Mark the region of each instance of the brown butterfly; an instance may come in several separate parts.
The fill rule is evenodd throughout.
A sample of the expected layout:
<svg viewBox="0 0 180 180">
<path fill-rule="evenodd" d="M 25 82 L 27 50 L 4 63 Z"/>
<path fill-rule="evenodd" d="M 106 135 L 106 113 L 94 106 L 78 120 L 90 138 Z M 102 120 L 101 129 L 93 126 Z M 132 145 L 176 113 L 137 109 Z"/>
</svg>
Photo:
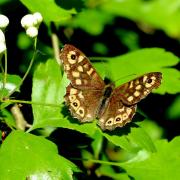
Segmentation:
<svg viewBox="0 0 180 180">
<path fill-rule="evenodd" d="M 159 87 L 161 82 L 162 76 L 161 72 L 154 72 L 148 73 L 135 79 L 120 86 L 115 88 L 115 84 L 111 83 L 107 85 L 105 83 L 94 68 L 87 57 L 78 49 L 71 45 L 66 44 L 60 53 L 60 60 L 63 62 L 64 70 L 70 82 L 66 89 L 65 101 L 69 108 L 73 117 L 77 118 L 81 122 L 88 122 L 93 120 L 96 118 L 98 119 L 98 123 L 102 130 L 112 130 L 118 127 L 122 127 L 127 123 L 131 121 L 136 111 L 137 104 L 140 100 L 144 98 L 154 89 Z"/>
</svg>

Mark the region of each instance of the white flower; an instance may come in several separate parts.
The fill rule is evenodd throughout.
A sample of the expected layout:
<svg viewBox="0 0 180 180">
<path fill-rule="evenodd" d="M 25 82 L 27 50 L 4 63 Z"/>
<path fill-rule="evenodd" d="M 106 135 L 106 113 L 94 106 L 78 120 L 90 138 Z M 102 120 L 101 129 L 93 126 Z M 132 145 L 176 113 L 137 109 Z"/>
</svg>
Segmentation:
<svg viewBox="0 0 180 180">
<path fill-rule="evenodd" d="M 34 16 L 32 14 L 28 14 L 26 15 L 21 19 L 21 23 L 22 27 L 24 27 L 26 29 L 33 26 L 34 24 Z"/>
<path fill-rule="evenodd" d="M 30 27 L 26 30 L 26 34 L 30 37 L 33 38 L 37 36 L 38 34 L 38 29 L 35 27 Z"/>
<path fill-rule="evenodd" d="M 1 42 L 5 43 L 5 37 L 3 32 L 0 28 L 0 44 Z"/>
<path fill-rule="evenodd" d="M 4 52 L 6 49 L 6 44 L 4 42 L 0 42 L 0 54 Z"/>
<path fill-rule="evenodd" d="M 8 25 L 9 23 L 9 19 L 4 15 L 0 14 L 0 28 L 5 29 Z"/>
<path fill-rule="evenodd" d="M 38 25 L 42 22 L 43 18 L 41 14 L 38 12 L 37 12 L 33 14 L 34 20 L 34 25 Z"/>
</svg>

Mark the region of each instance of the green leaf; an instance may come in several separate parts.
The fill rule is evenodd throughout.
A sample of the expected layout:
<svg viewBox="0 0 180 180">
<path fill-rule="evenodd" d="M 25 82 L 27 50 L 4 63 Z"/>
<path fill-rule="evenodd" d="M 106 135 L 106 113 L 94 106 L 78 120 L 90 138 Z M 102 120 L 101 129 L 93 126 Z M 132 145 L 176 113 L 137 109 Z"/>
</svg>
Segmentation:
<svg viewBox="0 0 180 180">
<path fill-rule="evenodd" d="M 148 119 L 146 119 L 144 120 L 139 123 L 139 122 L 135 124 L 138 124 L 142 129 L 143 127 L 143 129 L 151 138 L 153 140 L 161 139 L 163 134 L 163 128 L 159 126 L 156 122 Z"/>
<path fill-rule="evenodd" d="M 109 133 L 103 133 L 104 136 L 111 142 L 117 146 L 121 147 L 123 149 L 132 153 L 137 152 L 137 150 L 144 149 L 149 152 L 155 152 L 156 150 L 154 145 L 151 139 L 147 133 L 141 128 L 140 127 L 136 128 L 131 127 L 129 130 L 126 129 L 128 125 L 125 125 L 127 126 L 123 129 L 122 127 L 122 130 L 118 129 L 116 131 Z M 120 134 L 123 133 L 123 130 L 125 134 Z"/>
<path fill-rule="evenodd" d="M 79 27 L 92 35 L 98 35 L 102 33 L 104 29 L 105 24 L 106 24 L 112 21 L 112 16 L 106 13 L 105 13 L 99 9 L 85 9 L 77 15 L 72 22 L 71 20 L 69 25 L 77 28 Z M 96 20 L 96 21 L 93 20 L 97 19 Z"/>
<path fill-rule="evenodd" d="M 172 0 L 174 1 L 168 0 L 144 1 L 145 0 L 130 0 L 122 1 L 113 0 L 109 1 L 105 1 L 105 2 L 101 4 L 101 9 L 102 9 L 108 13 L 110 13 L 117 16 L 122 16 L 130 19 L 136 22 L 138 22 L 147 27 L 149 26 L 149 30 L 152 27 L 156 28 L 161 29 L 166 32 L 169 36 L 174 37 L 176 37 L 180 35 L 180 24 L 178 20 L 180 16 L 179 7 L 179 0 Z"/>
<path fill-rule="evenodd" d="M 153 72 L 157 71 L 162 72 L 163 76 L 163 78 L 161 86 L 154 92 L 162 94 L 168 93 L 173 94 L 179 92 L 180 92 L 180 72 L 174 68 L 169 67 L 174 66 L 178 64 L 179 60 L 180 59 L 168 51 L 167 53 L 164 49 L 158 48 L 146 48 L 144 49 L 138 50 L 124 55 L 111 58 L 107 58 L 109 66 L 109 69 L 111 73 L 113 80 L 116 81 L 120 78 L 126 76 L 128 76 L 119 84 L 121 84 L 128 81 L 132 79 L 132 75 L 140 76 L 141 75 L 149 72 Z"/>
<path fill-rule="evenodd" d="M 72 14 L 74 14 L 77 12 L 73 9 L 69 10 L 66 10 L 60 7 L 56 4 L 54 0 L 46 0 L 42 1 L 30 0 L 21 0 L 22 3 L 32 12 L 39 12 L 41 13 L 46 24 L 49 26 L 51 22 L 59 23 L 70 19 Z"/>
<path fill-rule="evenodd" d="M 8 96 L 8 94 L 12 92 L 18 85 L 19 87 L 20 81 L 21 83 L 21 78 L 17 75 L 13 75 L 7 74 L 6 85 L 5 83 L 5 88 L 3 88 L 4 75 L 1 73 L 0 74 L 0 93 L 1 97 L 3 94 L 3 97 Z M 17 91 L 19 91 L 20 86 L 19 88 L 18 86 Z"/>
<path fill-rule="evenodd" d="M 3 119 L 9 127 L 16 127 L 15 119 L 14 118 L 10 112 L 5 109 L 2 109 L 1 111 L 1 115 Z"/>
<path fill-rule="evenodd" d="M 32 101 L 37 103 L 32 105 L 33 110 L 34 120 L 33 125 L 31 129 L 37 128 L 40 127 L 49 126 L 48 122 L 53 119 L 54 120 L 59 119 L 57 118 L 62 118 L 62 116 L 60 116 L 60 110 L 61 110 L 60 106 L 63 101 L 63 97 L 65 92 L 65 88 L 63 87 L 61 83 L 62 77 L 59 66 L 57 64 L 55 60 L 49 60 L 44 64 L 39 64 L 34 74 L 33 79 L 32 97 Z M 41 105 L 37 105 L 38 102 Z"/>
<path fill-rule="evenodd" d="M 94 158 L 97 159 L 98 159 L 100 153 L 102 149 L 103 143 L 103 137 L 101 133 L 99 132 L 101 131 L 96 131 L 96 132 L 93 137 L 94 140 L 91 144 L 93 150 Z"/>
<path fill-rule="evenodd" d="M 135 179 L 147 180 L 158 179 L 169 180 L 169 179 L 173 180 L 180 179 L 179 166 L 180 168 L 180 136 L 177 137 L 176 137 L 169 143 L 165 140 L 159 140 L 156 142 L 156 146 L 157 152 L 153 153 L 145 160 L 137 162 L 133 162 L 121 163 L 121 167 L 123 167 L 127 172 L 127 173 Z"/>
<path fill-rule="evenodd" d="M 73 171 L 78 171 L 77 167 L 72 163 L 63 157 L 58 155 L 58 150 L 56 146 L 51 142 L 42 137 L 40 137 L 19 131 L 13 131 L 5 140 L 1 147 L 0 152 L 0 167 L 1 171 L 0 175 L 0 179 L 25 179 L 28 177 L 50 177 L 53 179 L 72 179 Z"/>
</svg>

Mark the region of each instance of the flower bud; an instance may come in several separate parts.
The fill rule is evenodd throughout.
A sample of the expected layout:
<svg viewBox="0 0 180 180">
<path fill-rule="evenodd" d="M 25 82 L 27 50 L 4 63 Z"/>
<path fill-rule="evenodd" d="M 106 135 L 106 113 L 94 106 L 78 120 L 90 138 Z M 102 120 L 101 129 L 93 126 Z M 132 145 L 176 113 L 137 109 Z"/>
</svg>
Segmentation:
<svg viewBox="0 0 180 180">
<path fill-rule="evenodd" d="M 9 19 L 4 15 L 0 14 L 0 27 L 1 29 L 5 29 L 8 25 L 9 23 Z"/>
<path fill-rule="evenodd" d="M 26 34 L 30 37 L 33 38 L 37 36 L 38 34 L 38 29 L 35 27 L 30 27 L 26 30 Z"/>
<path fill-rule="evenodd" d="M 32 14 L 28 14 L 26 15 L 21 19 L 21 23 L 22 27 L 24 27 L 26 29 L 34 25 L 34 18 Z"/>
<path fill-rule="evenodd" d="M 41 14 L 38 12 L 37 12 L 33 14 L 34 20 L 34 25 L 38 25 L 42 22 L 43 18 Z"/>
</svg>

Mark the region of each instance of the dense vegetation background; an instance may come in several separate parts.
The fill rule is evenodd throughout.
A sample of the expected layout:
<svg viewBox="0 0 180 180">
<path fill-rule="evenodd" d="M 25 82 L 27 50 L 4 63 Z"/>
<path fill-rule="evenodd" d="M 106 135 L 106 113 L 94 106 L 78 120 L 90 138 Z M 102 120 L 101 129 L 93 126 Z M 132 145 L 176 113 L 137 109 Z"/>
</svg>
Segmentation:
<svg viewBox="0 0 180 180">
<path fill-rule="evenodd" d="M 0 60 L 2 73 L 0 75 L 0 98 L 1 108 L 0 114 L 1 132 L 9 134 L 2 142 L 0 149 L 0 179 L 93 179 L 121 179 L 125 180 L 132 179 L 180 179 L 179 169 L 180 165 L 180 143 L 179 130 L 180 108 L 180 68 L 179 64 L 180 48 L 180 0 L 126 0 L 122 1 L 114 0 L 77 0 L 59 1 L 45 0 L 41 1 L 33 0 L 0 0 L 0 13 L 5 15 L 11 20 L 5 31 L 7 50 L 8 71 L 7 86 L 2 86 L 4 77 L 3 68 L 6 56 L 1 53 Z M 80 124 L 69 113 L 68 109 L 64 106 L 63 99 L 68 82 L 56 60 L 57 47 L 62 47 L 65 43 L 70 43 L 82 50 L 90 59 L 102 78 L 107 78 L 119 85 L 147 72 L 158 71 L 163 73 L 162 86 L 138 104 L 138 111 L 130 124 L 110 132 L 103 132 L 96 124 L 96 120 L 92 123 Z M 25 14 L 39 12 L 43 15 L 43 22 L 39 28 L 37 39 L 29 38 L 21 26 L 20 20 Z M 20 83 L 29 66 L 33 60 L 33 65 L 28 75 L 20 86 Z M 18 89 L 12 94 L 12 89 L 8 85 L 12 85 Z"/>
</svg>

